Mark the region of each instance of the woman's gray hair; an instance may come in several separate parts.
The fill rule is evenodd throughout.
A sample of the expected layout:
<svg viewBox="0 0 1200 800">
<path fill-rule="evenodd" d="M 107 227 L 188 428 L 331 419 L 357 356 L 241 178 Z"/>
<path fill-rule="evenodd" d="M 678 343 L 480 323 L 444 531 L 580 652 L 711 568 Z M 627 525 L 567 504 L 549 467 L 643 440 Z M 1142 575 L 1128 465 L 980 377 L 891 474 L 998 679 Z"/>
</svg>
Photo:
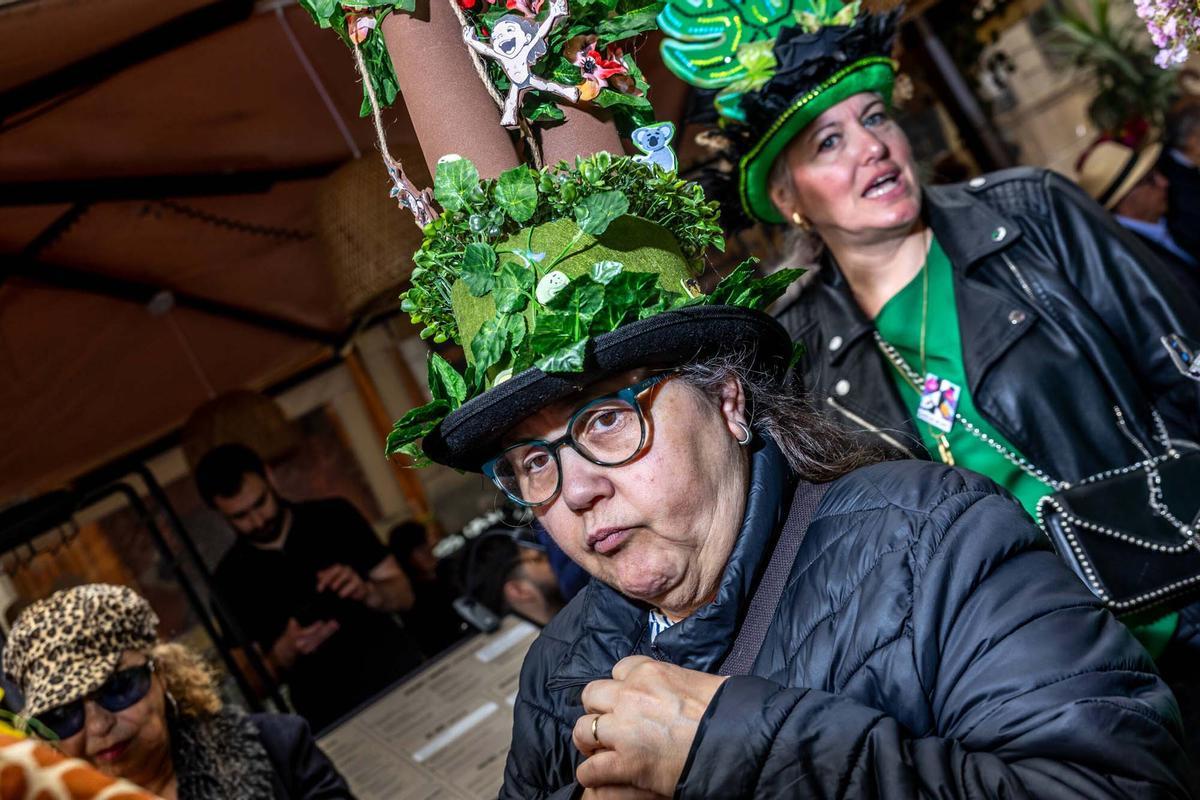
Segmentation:
<svg viewBox="0 0 1200 800">
<path fill-rule="evenodd" d="M 781 386 L 777 378 L 754 366 L 754 352 L 743 350 L 723 353 L 681 367 L 678 371 L 682 380 L 709 399 L 718 402 L 724 385 L 731 376 L 741 383 L 747 399 L 747 419 L 753 430 L 772 439 L 780 449 L 795 473 L 804 480 L 817 483 L 831 481 L 863 466 L 895 458 L 894 452 L 863 443 L 816 410 L 805 394 L 785 385 Z"/>
</svg>

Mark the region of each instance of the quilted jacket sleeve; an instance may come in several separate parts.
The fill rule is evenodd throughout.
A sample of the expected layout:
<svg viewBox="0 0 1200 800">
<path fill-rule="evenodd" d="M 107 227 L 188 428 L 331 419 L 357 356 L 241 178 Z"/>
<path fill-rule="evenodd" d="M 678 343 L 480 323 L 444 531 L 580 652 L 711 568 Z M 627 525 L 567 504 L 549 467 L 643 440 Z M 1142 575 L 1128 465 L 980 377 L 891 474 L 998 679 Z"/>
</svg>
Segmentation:
<svg viewBox="0 0 1200 800">
<path fill-rule="evenodd" d="M 928 730 L 907 730 L 883 709 L 870 708 L 848 698 L 816 690 L 785 687 L 758 677 L 733 677 L 725 683 L 706 713 L 675 797 L 680 798 L 1043 798 L 1188 798 L 1177 708 L 1146 653 L 1039 542 L 1040 534 L 1011 500 L 981 491 L 943 523 L 931 512 L 913 543 L 909 561 L 913 573 L 911 616 L 906 627 L 920 688 L 933 722 Z M 897 690 L 909 697 L 912 686 Z"/>
<path fill-rule="evenodd" d="M 574 721 L 561 718 L 543 702 L 546 686 L 550 679 L 549 669 L 561 659 L 565 643 L 554 638 L 548 628 L 534 643 L 523 664 L 519 692 L 514 707 L 513 737 L 507 760 L 500 800 L 571 800 L 582 790 L 574 781 L 574 772 L 578 755 L 570 738 Z"/>
</svg>

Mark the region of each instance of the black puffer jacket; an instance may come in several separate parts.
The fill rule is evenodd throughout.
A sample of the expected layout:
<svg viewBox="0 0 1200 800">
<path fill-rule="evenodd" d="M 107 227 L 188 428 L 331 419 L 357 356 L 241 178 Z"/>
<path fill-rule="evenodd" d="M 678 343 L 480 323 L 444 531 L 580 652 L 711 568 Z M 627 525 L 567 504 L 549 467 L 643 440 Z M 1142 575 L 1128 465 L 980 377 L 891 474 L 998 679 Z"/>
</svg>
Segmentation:
<svg viewBox="0 0 1200 800">
<path fill-rule="evenodd" d="M 751 676 L 729 678 L 715 697 L 702 722 L 675 796 L 681 800 L 796 797 L 975 798 L 1148 798 L 1188 796 L 1177 708 L 1145 652 L 1044 545 L 1045 540 L 1016 503 L 979 475 L 927 463 L 907 461 L 867 466 L 831 484 L 799 549 L 788 583 Z M 714 602 L 647 643 L 646 609 L 595 580 L 544 630 L 525 660 L 502 799 L 571 798 L 579 791 L 572 778 L 580 757 L 570 741 L 584 684 L 608 676 L 616 660 L 640 652 L 692 669 L 714 672 L 730 645 L 794 491 L 779 449 L 768 442 L 754 453 L 746 518 Z"/>
<path fill-rule="evenodd" d="M 1023 167 L 975 179 L 969 184 L 925 189 L 924 216 L 951 261 L 965 369 L 972 398 L 979 412 L 1035 465 L 1059 480 L 1073 482 L 1090 475 L 1143 460 L 1143 455 L 1118 428 L 1113 409 L 1119 405 L 1134 434 L 1152 452 L 1161 453 L 1150 408 L 1158 407 L 1173 438 L 1200 441 L 1200 385 L 1175 369 L 1160 339 L 1173 331 L 1200 347 L 1200 298 L 1076 186 L 1054 172 Z M 793 338 L 808 347 L 798 369 L 807 390 L 850 429 L 871 431 L 919 458 L 928 457 L 895 384 L 891 367 L 874 342 L 872 322 L 861 312 L 837 267 L 829 263 L 779 317 Z"/>
</svg>

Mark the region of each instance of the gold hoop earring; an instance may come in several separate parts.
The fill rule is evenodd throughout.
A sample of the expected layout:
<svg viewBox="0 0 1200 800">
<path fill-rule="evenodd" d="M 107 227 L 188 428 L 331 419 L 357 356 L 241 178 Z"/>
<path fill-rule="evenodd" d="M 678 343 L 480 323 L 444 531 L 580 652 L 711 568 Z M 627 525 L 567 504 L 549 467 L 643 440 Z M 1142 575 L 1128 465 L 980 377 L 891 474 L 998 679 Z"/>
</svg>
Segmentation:
<svg viewBox="0 0 1200 800">
<path fill-rule="evenodd" d="M 811 222 L 804 217 L 799 211 L 793 211 L 791 217 L 792 222 L 803 231 L 806 233 L 810 233 L 812 229 Z"/>
</svg>

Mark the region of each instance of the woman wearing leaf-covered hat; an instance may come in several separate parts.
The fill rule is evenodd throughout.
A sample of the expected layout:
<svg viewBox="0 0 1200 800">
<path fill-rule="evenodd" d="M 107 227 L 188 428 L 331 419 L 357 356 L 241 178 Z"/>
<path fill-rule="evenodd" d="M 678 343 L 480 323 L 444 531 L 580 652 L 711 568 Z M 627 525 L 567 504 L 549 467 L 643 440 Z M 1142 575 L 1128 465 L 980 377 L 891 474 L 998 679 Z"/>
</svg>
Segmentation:
<svg viewBox="0 0 1200 800">
<path fill-rule="evenodd" d="M 487 475 L 512 502 L 529 507 L 563 550 L 596 578 L 543 631 L 524 663 L 502 798 L 721 798 L 805 796 L 1186 797 L 1174 702 L 1135 640 L 1043 545 L 1033 521 L 983 477 L 942 465 L 884 459 L 880 452 L 848 439 L 787 386 L 794 349 L 785 331 L 760 309 L 779 295 L 796 273 L 757 279 L 744 264 L 703 295 L 697 289 L 705 248 L 722 244 L 716 209 L 696 187 L 630 160 L 601 154 L 539 173 L 522 167 L 482 183 L 466 159 L 443 160 L 434 182 L 444 214 L 427 228 L 405 307 L 434 339 L 454 338 L 468 355 L 463 374 L 435 354 L 428 370 L 432 401 L 397 422 L 388 449 Z"/>
<path fill-rule="evenodd" d="M 900 13 L 859 14 L 859 3 L 797 2 L 794 10 L 812 6 L 807 14 L 775 16 L 770 24 L 747 25 L 744 42 L 723 62 L 690 4 L 670 2 L 662 17 L 669 65 L 690 81 L 721 90 L 715 100 L 737 167 L 729 184 L 743 215 L 761 222 L 791 224 L 819 249 L 821 270 L 778 319 L 808 348 L 799 365 L 806 390 L 843 426 L 913 457 L 966 467 L 992 478 L 1015 495 L 1030 515 L 1039 517 L 1079 576 L 1116 612 L 1122 614 L 1157 658 L 1172 640 L 1181 648 L 1200 631 L 1200 609 L 1188 606 L 1200 581 L 1200 564 L 1179 556 L 1194 532 L 1200 464 L 1200 373 L 1189 367 L 1200 340 L 1200 298 L 1189 293 L 1152 254 L 1074 184 L 1045 169 L 1017 168 L 946 187 L 920 185 L 908 139 L 891 114 L 892 42 Z"/>
</svg>

